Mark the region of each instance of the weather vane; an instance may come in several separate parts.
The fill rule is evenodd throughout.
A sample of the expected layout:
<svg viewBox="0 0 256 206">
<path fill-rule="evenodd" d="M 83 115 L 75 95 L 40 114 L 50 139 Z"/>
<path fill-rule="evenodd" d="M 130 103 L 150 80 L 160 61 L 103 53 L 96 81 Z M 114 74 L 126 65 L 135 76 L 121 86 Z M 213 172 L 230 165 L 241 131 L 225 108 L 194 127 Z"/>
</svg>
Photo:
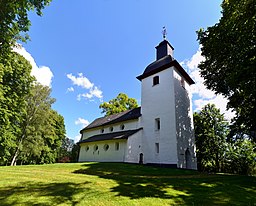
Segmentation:
<svg viewBox="0 0 256 206">
<path fill-rule="evenodd" d="M 164 26 L 162 31 L 163 39 L 166 39 L 167 33 L 165 26 Z"/>
</svg>

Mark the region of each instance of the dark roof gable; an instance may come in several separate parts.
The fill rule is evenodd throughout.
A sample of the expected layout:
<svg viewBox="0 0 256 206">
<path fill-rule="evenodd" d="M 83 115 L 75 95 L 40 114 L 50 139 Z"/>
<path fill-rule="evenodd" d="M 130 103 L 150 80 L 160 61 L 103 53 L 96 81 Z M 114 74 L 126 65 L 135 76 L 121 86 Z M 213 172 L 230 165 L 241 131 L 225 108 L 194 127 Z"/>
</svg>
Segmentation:
<svg viewBox="0 0 256 206">
<path fill-rule="evenodd" d="M 81 133 L 85 130 L 98 127 L 121 122 L 125 121 L 139 118 L 141 115 L 141 107 L 139 107 L 137 108 L 125 111 L 120 113 L 107 116 L 95 119 L 93 122 L 79 132 Z"/>
<path fill-rule="evenodd" d="M 154 62 L 147 66 L 142 75 L 137 76 L 137 80 L 138 78 L 140 81 L 145 78 L 155 74 L 168 68 L 174 66 L 178 71 L 186 80 L 189 84 L 193 84 L 195 83 L 187 73 L 177 61 L 173 59 L 174 58 L 170 55 L 168 55 Z"/>
</svg>

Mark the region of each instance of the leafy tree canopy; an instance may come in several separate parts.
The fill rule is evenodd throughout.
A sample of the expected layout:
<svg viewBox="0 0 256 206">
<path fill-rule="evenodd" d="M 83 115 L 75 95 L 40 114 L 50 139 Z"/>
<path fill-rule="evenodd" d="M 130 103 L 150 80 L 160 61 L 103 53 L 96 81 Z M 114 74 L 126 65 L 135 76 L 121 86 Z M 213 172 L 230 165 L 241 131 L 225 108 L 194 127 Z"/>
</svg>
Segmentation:
<svg viewBox="0 0 256 206">
<path fill-rule="evenodd" d="M 131 109 L 136 108 L 138 107 L 138 103 L 137 103 L 136 99 L 132 98 L 129 98 L 126 94 L 122 93 L 119 93 L 117 97 L 113 99 L 108 102 L 103 102 L 105 103 L 100 104 L 99 108 L 102 109 L 102 113 L 105 113 L 106 116 L 118 113 Z"/>
<path fill-rule="evenodd" d="M 202 171 L 206 170 L 207 171 L 213 171 L 217 172 L 220 171 L 220 166 L 223 161 L 225 150 L 225 146 L 228 129 L 228 125 L 224 118 L 224 115 L 220 113 L 220 110 L 216 108 L 214 104 L 208 104 L 198 113 L 194 113 L 195 134 L 196 140 L 197 153 L 198 169 Z"/>
<path fill-rule="evenodd" d="M 21 119 L 16 123 L 19 129 L 14 138 L 13 141 L 15 144 L 15 149 L 10 150 L 11 156 L 11 165 L 15 165 L 17 161 L 18 162 L 26 164 L 47 163 L 52 163 L 56 161 L 58 155 L 58 151 L 61 146 L 62 141 L 65 137 L 65 129 L 64 118 L 54 110 L 51 107 L 55 100 L 50 95 L 51 89 L 38 83 L 34 83 L 30 93 L 26 97 L 26 104 L 25 111 Z"/>
<path fill-rule="evenodd" d="M 236 113 L 235 121 L 237 125 L 241 125 L 256 139 L 256 97 L 255 93 L 256 89 L 256 20 L 256 9 L 255 0 L 224 0 L 222 4 L 222 16 L 218 23 L 211 27 L 208 27 L 205 31 L 201 29 L 198 33 L 198 39 L 202 47 L 202 55 L 206 58 L 199 66 L 206 85 L 208 89 L 214 90 L 217 94 L 221 94 L 228 98 L 228 107 L 233 109 Z"/>
<path fill-rule="evenodd" d="M 0 75 L 1 73 L 0 82 L 0 145 L 0 165 L 5 164 L 12 154 L 12 150 L 16 147 L 17 137 L 21 131 L 20 124 L 26 112 L 26 107 L 27 95 L 29 95 L 32 87 L 32 83 L 34 79 L 30 74 L 32 67 L 26 59 L 20 55 L 14 52 L 10 52 L 9 55 L 10 58 L 4 64 L 0 64 Z"/>
<path fill-rule="evenodd" d="M 228 148 L 226 154 L 227 163 L 226 170 L 225 172 L 234 173 L 245 175 L 251 175 L 256 174 L 256 154 L 255 149 L 256 151 L 256 144 L 252 142 L 247 139 L 238 139 L 236 142 L 228 144 Z"/>
<path fill-rule="evenodd" d="M 42 14 L 42 10 L 52 1 L 50 0 L 0 0 L 0 47 L 1 53 L 7 52 L 8 53 L 13 45 L 15 44 L 17 40 L 26 41 L 28 38 L 27 32 L 31 24 L 30 20 L 28 18 L 28 12 L 34 9 L 39 16 L 43 15 Z"/>
</svg>

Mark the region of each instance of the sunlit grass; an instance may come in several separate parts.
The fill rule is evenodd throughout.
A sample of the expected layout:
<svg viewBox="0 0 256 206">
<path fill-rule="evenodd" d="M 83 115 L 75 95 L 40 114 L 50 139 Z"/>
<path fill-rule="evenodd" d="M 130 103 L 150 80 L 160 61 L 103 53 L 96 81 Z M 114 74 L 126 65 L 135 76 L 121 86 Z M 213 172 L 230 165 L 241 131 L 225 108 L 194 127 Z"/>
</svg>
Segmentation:
<svg viewBox="0 0 256 206">
<path fill-rule="evenodd" d="M 73 164 L 34 165 L 28 166 L 0 167 L 0 205 L 87 205 L 104 206 L 108 205 L 113 206 L 118 205 L 162 205 L 160 206 L 169 205 L 256 205 L 256 177 L 252 177 L 229 175 L 210 175 L 194 171 L 151 167 L 147 166 L 115 163 L 77 163 Z"/>
</svg>

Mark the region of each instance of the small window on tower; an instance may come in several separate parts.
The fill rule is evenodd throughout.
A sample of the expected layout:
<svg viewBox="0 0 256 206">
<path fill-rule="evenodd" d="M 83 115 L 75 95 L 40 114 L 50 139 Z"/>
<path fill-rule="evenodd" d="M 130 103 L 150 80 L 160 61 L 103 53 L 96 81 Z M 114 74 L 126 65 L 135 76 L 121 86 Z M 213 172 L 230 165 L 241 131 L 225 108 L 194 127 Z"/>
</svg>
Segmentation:
<svg viewBox="0 0 256 206">
<path fill-rule="evenodd" d="M 185 81 L 183 77 L 181 79 L 181 85 L 184 89 L 185 87 Z"/>
<path fill-rule="evenodd" d="M 155 121 L 155 129 L 156 131 L 160 130 L 160 118 L 156 118 Z"/>
<path fill-rule="evenodd" d="M 155 151 L 158 155 L 159 153 L 159 143 L 155 143 Z"/>
<path fill-rule="evenodd" d="M 159 85 L 159 76 L 155 76 L 154 78 L 153 76 L 153 86 L 157 85 L 158 83 Z"/>
</svg>

